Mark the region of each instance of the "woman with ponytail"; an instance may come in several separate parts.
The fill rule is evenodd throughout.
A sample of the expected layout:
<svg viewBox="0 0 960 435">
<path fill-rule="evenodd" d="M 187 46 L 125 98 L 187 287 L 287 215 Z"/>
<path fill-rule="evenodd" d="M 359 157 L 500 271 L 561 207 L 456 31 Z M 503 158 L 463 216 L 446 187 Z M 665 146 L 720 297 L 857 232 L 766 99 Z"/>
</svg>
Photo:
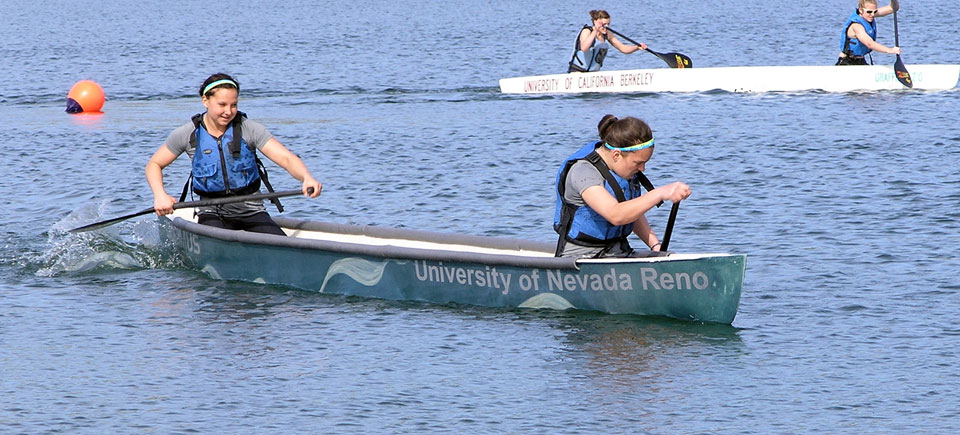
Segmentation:
<svg viewBox="0 0 960 435">
<path fill-rule="evenodd" d="M 632 117 L 620 118 L 607 114 L 598 123 L 600 141 L 592 141 L 567 158 L 558 173 L 556 180 L 557 192 L 554 228 L 559 234 L 556 255 L 593 258 L 610 257 L 646 256 L 652 253 L 634 251 L 626 239 L 633 232 L 653 251 L 659 251 L 660 241 L 644 216 L 647 211 L 665 201 L 678 202 L 690 196 L 691 190 L 687 184 L 678 181 L 655 189 L 642 172 L 654 153 L 654 138 L 650 127 L 642 120 Z M 648 191 L 643 194 L 641 186 Z"/>
<path fill-rule="evenodd" d="M 610 14 L 604 10 L 591 10 L 589 14 L 591 18 L 591 25 L 584 25 L 578 34 L 575 44 L 575 49 L 572 57 L 568 64 L 568 72 L 587 72 L 600 70 L 611 45 L 622 53 L 627 54 L 648 48 L 643 42 L 638 45 L 629 45 L 620 41 L 616 36 L 609 32 L 607 28 L 610 23 Z"/>
</svg>

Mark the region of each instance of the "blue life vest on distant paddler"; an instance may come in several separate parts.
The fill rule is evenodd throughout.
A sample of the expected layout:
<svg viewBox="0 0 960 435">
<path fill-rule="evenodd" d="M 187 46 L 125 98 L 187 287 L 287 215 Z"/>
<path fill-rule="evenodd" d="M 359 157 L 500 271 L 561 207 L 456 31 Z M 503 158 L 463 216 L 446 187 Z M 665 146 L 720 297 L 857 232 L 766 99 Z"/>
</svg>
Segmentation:
<svg viewBox="0 0 960 435">
<path fill-rule="evenodd" d="M 203 197 L 221 197 L 250 194 L 260 191 L 261 177 L 256 152 L 242 138 L 242 120 L 247 116 L 239 111 L 234 119 L 221 137 L 216 138 L 209 134 L 202 124 L 203 114 L 195 115 L 192 120 L 196 128 L 190 139 L 192 145 L 196 147 L 193 155 L 192 164 L 193 191 Z"/>
<path fill-rule="evenodd" d="M 653 189 L 652 183 L 640 172 L 631 180 L 624 179 L 609 169 L 596 150 L 604 142 L 596 141 L 587 144 L 566 159 L 556 178 L 556 195 L 554 226 L 559 235 L 556 256 L 561 256 L 566 242 L 572 242 L 584 246 L 609 248 L 618 243 L 627 243 L 626 239 L 632 231 L 632 223 L 616 227 L 588 206 L 579 206 L 565 202 L 564 197 L 566 185 L 566 178 L 573 164 L 581 160 L 586 160 L 595 166 L 605 180 L 604 188 L 621 203 L 641 196 L 640 185 L 649 191 Z"/>
<path fill-rule="evenodd" d="M 841 40 L 841 51 L 849 56 L 855 56 L 862 57 L 873 51 L 857 39 L 848 37 L 847 32 L 850 26 L 855 23 L 861 24 L 864 28 L 866 33 L 875 41 L 877 31 L 876 18 L 871 23 L 858 14 L 858 10 L 855 10 L 844 24 Z"/>
<path fill-rule="evenodd" d="M 606 42 L 602 42 L 595 40 L 592 46 L 587 49 L 581 49 L 580 44 L 580 34 L 585 30 L 592 30 L 592 27 L 585 25 L 577 35 L 574 52 L 569 64 L 568 72 L 587 72 L 600 70 L 603 62 L 609 50 L 609 44 Z"/>
</svg>

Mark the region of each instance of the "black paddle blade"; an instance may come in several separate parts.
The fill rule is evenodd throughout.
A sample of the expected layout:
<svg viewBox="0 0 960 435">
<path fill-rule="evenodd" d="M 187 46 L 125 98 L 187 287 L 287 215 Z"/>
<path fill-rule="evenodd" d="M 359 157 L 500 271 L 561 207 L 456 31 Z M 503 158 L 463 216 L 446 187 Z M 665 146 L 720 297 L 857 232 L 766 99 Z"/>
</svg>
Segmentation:
<svg viewBox="0 0 960 435">
<path fill-rule="evenodd" d="M 913 84 L 909 73 L 905 67 L 901 59 L 900 55 L 897 55 L 896 61 L 894 67 L 896 77 L 898 81 L 908 88 L 912 88 Z"/>
<path fill-rule="evenodd" d="M 692 60 L 688 56 L 674 52 L 664 54 L 656 52 L 646 47 L 646 51 L 656 56 L 668 64 L 671 68 L 692 68 L 693 66 Z M 635 45 L 640 46 L 641 44 L 631 39 L 611 28 L 607 27 L 607 30 Z"/>
<path fill-rule="evenodd" d="M 672 65 L 672 67 L 677 68 L 692 68 L 693 64 L 692 60 L 688 56 L 675 52 L 667 53 L 667 56 L 673 57 L 675 61 L 675 65 Z"/>
<path fill-rule="evenodd" d="M 672 68 L 693 68 L 693 61 L 687 56 L 680 53 L 673 52 L 669 53 L 660 53 L 647 49 L 647 51 L 656 56 L 668 64 Z"/>
</svg>

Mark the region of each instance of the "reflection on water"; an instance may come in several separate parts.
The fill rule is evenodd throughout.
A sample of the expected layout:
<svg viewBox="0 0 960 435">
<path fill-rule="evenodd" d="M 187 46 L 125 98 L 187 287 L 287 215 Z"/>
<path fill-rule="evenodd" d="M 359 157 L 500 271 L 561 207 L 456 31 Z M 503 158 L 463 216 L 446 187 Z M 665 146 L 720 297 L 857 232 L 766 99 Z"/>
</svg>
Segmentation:
<svg viewBox="0 0 960 435">
<path fill-rule="evenodd" d="M 730 325 L 683 322 L 665 318 L 624 315 L 607 315 L 587 313 L 578 313 L 567 317 L 565 341 L 573 351 L 587 356 L 584 368 L 590 370 L 590 376 L 612 391 L 629 392 L 642 388 L 657 389 L 663 379 L 698 378 L 705 368 L 701 365 L 739 357 L 743 350 L 743 344 L 739 329 Z M 698 356 L 697 365 L 688 365 L 690 355 Z"/>
<path fill-rule="evenodd" d="M 80 112 L 82 113 L 70 114 L 68 116 L 72 124 L 85 127 L 99 127 L 102 125 L 104 118 L 104 112 Z"/>
</svg>

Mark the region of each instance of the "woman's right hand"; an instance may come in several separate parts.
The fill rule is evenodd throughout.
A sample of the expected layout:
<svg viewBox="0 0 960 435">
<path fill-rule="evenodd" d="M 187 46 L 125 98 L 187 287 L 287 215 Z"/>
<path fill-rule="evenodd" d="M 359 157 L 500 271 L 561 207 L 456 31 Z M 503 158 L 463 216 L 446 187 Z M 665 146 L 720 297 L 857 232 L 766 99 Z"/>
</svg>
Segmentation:
<svg viewBox="0 0 960 435">
<path fill-rule="evenodd" d="M 174 211 L 173 206 L 176 202 L 174 198 L 166 194 L 161 195 L 155 195 L 154 206 L 157 215 L 160 216 L 171 214 Z"/>
<path fill-rule="evenodd" d="M 684 200 L 690 196 L 692 192 L 689 186 L 682 182 L 676 182 L 654 189 L 659 192 L 663 201 L 669 201 L 675 203 Z"/>
<path fill-rule="evenodd" d="M 598 20 L 597 20 L 593 22 L 593 31 L 597 33 L 603 34 L 607 34 L 607 30 L 603 23 Z"/>
</svg>

